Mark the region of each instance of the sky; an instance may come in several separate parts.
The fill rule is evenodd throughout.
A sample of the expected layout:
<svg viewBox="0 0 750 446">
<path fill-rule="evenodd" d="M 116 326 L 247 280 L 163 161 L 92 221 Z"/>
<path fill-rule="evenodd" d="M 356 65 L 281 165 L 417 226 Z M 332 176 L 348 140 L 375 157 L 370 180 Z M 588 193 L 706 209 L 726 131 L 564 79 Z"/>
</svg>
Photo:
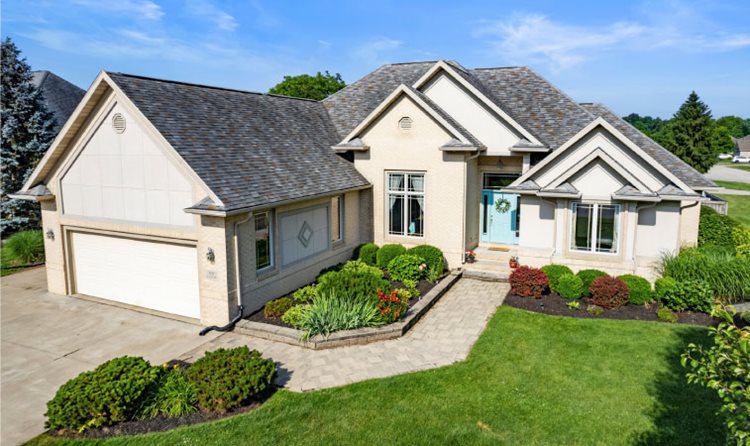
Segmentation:
<svg viewBox="0 0 750 446">
<path fill-rule="evenodd" d="M 750 0 L 693 1 L 601 0 L 595 2 L 573 1 L 446 1 L 364 0 L 345 2 L 326 1 L 196 0 L 2 0 L 1 34 L 14 40 L 34 69 L 47 69 L 86 89 L 101 69 L 176 80 L 264 92 L 288 75 L 326 71 L 340 73 L 349 84 L 385 63 L 443 59 L 454 59 L 467 68 L 528 65 L 579 102 L 602 102 L 621 115 L 632 113 L 669 118 L 694 89 L 718 117 L 726 115 L 750 116 Z"/>
</svg>

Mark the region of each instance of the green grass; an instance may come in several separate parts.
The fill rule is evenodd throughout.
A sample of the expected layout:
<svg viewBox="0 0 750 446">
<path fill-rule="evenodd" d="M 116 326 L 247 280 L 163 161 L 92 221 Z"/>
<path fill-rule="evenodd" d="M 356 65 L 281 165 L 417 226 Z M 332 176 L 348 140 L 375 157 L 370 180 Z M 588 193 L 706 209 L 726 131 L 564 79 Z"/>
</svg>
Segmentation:
<svg viewBox="0 0 750 446">
<path fill-rule="evenodd" d="M 750 183 L 743 182 L 725 181 L 715 180 L 717 181 L 713 181 L 720 186 L 724 187 L 728 189 L 742 190 L 746 190 L 750 191 Z"/>
<path fill-rule="evenodd" d="M 730 166 L 729 167 L 737 169 L 746 171 L 750 171 L 750 165 L 746 164 L 742 164 L 732 163 L 728 165 Z"/>
<path fill-rule="evenodd" d="M 750 196 L 730 195 L 723 195 L 719 194 L 718 196 L 722 199 L 728 202 L 728 215 L 746 226 L 750 227 Z"/>
<path fill-rule="evenodd" d="M 708 343 L 705 327 L 648 322 L 580 319 L 547 316 L 502 306 L 490 322 L 466 361 L 439 369 L 362 382 L 338 388 L 306 393 L 278 392 L 258 410 L 219 421 L 177 429 L 171 432 L 116 438 L 100 443 L 109 445 L 240 444 L 370 445 L 499 444 L 654 445 L 722 445 L 725 431 L 715 413 L 720 403 L 716 395 L 704 388 L 686 383 L 684 370 L 679 364 L 679 355 L 691 341 Z M 32 444 L 86 444 L 40 436 Z"/>
</svg>

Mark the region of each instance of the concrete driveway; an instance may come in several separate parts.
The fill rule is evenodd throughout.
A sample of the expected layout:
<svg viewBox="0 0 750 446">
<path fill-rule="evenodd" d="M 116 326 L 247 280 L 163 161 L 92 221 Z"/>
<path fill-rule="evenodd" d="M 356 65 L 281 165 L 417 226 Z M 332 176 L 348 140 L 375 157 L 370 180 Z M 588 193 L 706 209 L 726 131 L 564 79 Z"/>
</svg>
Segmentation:
<svg viewBox="0 0 750 446">
<path fill-rule="evenodd" d="M 750 172 L 748 171 L 733 168 L 726 165 L 716 164 L 704 175 L 709 179 L 716 180 L 742 182 L 750 183 Z"/>
<path fill-rule="evenodd" d="M 81 372 L 92 369 L 104 361 L 123 355 L 142 356 L 156 365 L 179 356 L 218 336 L 215 332 L 203 337 L 198 336 L 199 326 L 147 314 L 46 292 L 45 268 L 36 268 L 1 278 L 0 333 L 0 396 L 2 407 L 0 414 L 0 443 L 5 446 L 19 444 L 43 432 L 47 401 L 53 397 L 58 387 Z"/>
</svg>

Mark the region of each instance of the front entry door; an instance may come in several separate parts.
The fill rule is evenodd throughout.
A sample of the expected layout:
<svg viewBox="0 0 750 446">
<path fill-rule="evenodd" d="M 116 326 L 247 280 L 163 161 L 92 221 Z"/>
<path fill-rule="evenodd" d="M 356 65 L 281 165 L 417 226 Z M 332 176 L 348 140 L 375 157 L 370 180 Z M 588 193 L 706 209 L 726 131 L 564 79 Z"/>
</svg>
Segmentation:
<svg viewBox="0 0 750 446">
<path fill-rule="evenodd" d="M 519 194 L 512 194 L 502 193 L 496 190 L 483 190 L 482 193 L 480 224 L 481 233 L 480 240 L 485 243 L 514 244 L 518 243 L 520 217 L 519 210 Z"/>
</svg>

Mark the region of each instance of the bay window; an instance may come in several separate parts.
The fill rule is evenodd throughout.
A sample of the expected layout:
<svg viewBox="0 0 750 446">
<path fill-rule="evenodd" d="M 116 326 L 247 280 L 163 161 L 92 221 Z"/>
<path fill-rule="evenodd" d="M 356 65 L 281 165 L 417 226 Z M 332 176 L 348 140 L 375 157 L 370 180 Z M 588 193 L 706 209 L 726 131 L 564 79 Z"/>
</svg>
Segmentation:
<svg viewBox="0 0 750 446">
<path fill-rule="evenodd" d="M 410 173 L 392 172 L 387 174 L 388 233 L 392 235 L 423 237 L 424 233 L 424 173 Z"/>
<path fill-rule="evenodd" d="M 618 238 L 620 205 L 614 204 L 582 203 L 577 202 L 572 204 L 572 224 L 570 250 L 587 251 L 597 253 L 606 253 L 615 254 L 618 250 Z"/>
</svg>

